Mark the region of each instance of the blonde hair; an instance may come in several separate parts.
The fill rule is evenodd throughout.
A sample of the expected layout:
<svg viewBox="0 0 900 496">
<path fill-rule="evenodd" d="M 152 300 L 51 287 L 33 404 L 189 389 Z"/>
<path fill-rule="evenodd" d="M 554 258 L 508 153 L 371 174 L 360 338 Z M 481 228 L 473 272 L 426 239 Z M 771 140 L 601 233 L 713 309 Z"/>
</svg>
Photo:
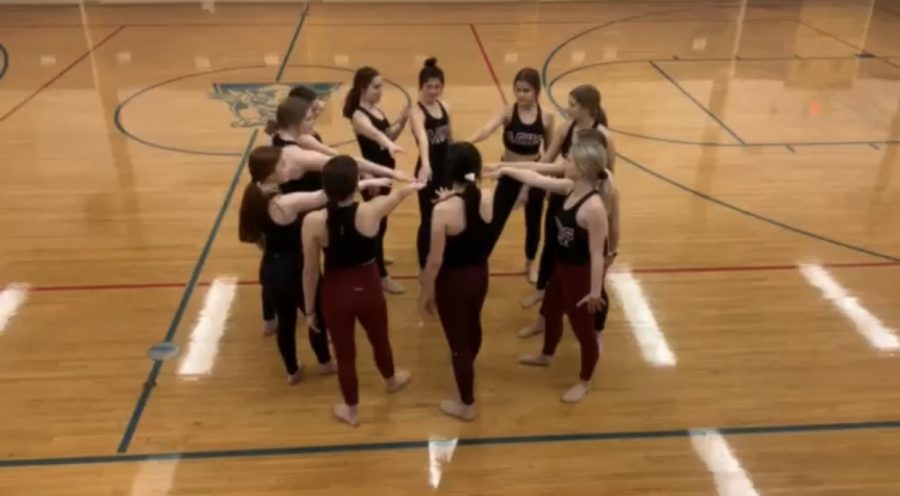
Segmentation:
<svg viewBox="0 0 900 496">
<path fill-rule="evenodd" d="M 608 178 L 607 165 L 608 167 L 608 155 L 605 145 L 605 138 L 599 130 L 592 129 L 578 131 L 570 152 L 573 163 L 587 178 L 595 183 L 595 188 L 599 190 L 602 186 L 603 182 Z"/>
</svg>

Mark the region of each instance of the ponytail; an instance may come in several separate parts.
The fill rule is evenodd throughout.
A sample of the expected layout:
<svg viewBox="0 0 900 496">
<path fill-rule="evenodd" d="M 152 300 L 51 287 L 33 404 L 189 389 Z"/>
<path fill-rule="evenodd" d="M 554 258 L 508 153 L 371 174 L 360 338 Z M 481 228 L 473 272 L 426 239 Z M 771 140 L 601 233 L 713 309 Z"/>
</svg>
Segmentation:
<svg viewBox="0 0 900 496">
<path fill-rule="evenodd" d="M 270 200 L 275 196 L 274 192 L 268 193 L 264 192 L 256 182 L 250 182 L 246 187 L 243 194 L 240 207 L 238 232 L 240 242 L 256 244 L 260 246 L 264 246 L 264 227 L 269 215 L 268 209 Z"/>
<path fill-rule="evenodd" d="M 464 207 L 465 217 L 467 225 L 478 220 L 480 216 L 481 191 L 473 179 L 465 185 L 465 187 L 460 196 L 464 203 Z"/>
<path fill-rule="evenodd" d="M 596 117 L 600 124 L 601 124 L 605 127 L 609 127 L 607 115 L 601 104 L 597 109 L 597 113 Z"/>
<path fill-rule="evenodd" d="M 347 119 L 351 119 L 354 112 L 359 107 L 359 103 L 363 93 L 372 83 L 374 79 L 380 75 L 376 68 L 365 66 L 360 68 L 355 72 L 351 89 L 346 95 L 342 111 L 342 115 Z"/>
<path fill-rule="evenodd" d="M 278 129 L 278 125 L 276 120 L 270 119 L 265 124 L 264 132 L 270 136 L 274 136 Z"/>
</svg>

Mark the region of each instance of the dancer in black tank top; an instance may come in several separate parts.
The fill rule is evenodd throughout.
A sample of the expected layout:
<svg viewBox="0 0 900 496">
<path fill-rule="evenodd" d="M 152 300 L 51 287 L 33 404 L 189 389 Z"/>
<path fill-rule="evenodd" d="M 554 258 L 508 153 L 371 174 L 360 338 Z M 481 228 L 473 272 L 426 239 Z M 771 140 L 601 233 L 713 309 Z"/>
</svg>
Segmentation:
<svg viewBox="0 0 900 496">
<path fill-rule="evenodd" d="M 383 79 L 375 68 L 369 67 L 362 67 L 355 72 L 352 89 L 347 93 L 343 110 L 344 117 L 350 119 L 363 157 L 371 161 L 392 168 L 396 167 L 394 155 L 404 150 L 393 142 L 403 130 L 408 119 L 409 110 L 405 109 L 396 123 L 391 124 L 385 114 L 377 107 L 382 95 Z M 388 293 L 400 294 L 405 291 L 403 287 L 389 276 L 386 268 L 387 264 L 384 253 L 384 239 L 387 227 L 387 217 L 382 220 L 378 235 L 376 261 L 383 289 Z M 376 196 L 389 194 L 390 188 L 363 191 L 362 196 L 366 201 Z"/>
<path fill-rule="evenodd" d="M 599 354 L 599 338 L 594 332 L 594 316 L 607 304 L 602 298 L 609 230 L 607 211 L 597 190 L 607 178 L 607 150 L 597 141 L 583 140 L 573 144 L 571 160 L 567 161 L 564 179 L 553 179 L 531 171 L 504 167 L 500 173 L 511 175 L 529 185 L 543 188 L 564 197 L 563 205 L 555 212 L 553 222 L 558 227 L 553 239 L 555 263 L 542 308 L 546 324 L 545 340 L 542 352 L 536 355 L 525 355 L 519 358 L 523 365 L 549 366 L 561 337 L 563 314 L 567 316 L 581 347 L 581 368 L 578 382 L 561 397 L 564 402 L 578 402 L 587 394 Z"/>
<path fill-rule="evenodd" d="M 495 164 L 491 167 L 512 166 L 524 168 L 550 175 L 557 176 L 561 175 L 565 164 L 565 160 L 549 164 L 561 156 L 565 159 L 568 155 L 576 134 L 579 130 L 595 130 L 601 133 L 599 137 L 607 149 L 609 171 L 614 169 L 616 149 L 606 126 L 607 120 L 605 112 L 600 105 L 600 95 L 598 90 L 590 85 L 580 85 L 572 90 L 569 95 L 569 103 L 567 111 L 571 120 L 560 125 L 555 132 L 553 140 L 542 160 L 546 164 L 525 163 Z M 544 219 L 544 244 L 540 260 L 537 284 L 535 292 L 524 299 L 521 304 L 526 308 L 538 303 L 543 299 L 555 259 L 553 253 L 555 246 L 550 242 L 556 236 L 556 227 L 553 221 L 555 213 L 561 206 L 564 198 L 560 195 L 548 194 L 547 209 Z M 539 317 L 534 323 L 520 330 L 518 336 L 524 338 L 540 333 L 543 329 L 543 319 Z"/>
<path fill-rule="evenodd" d="M 293 88 L 289 93 L 289 98 L 298 98 L 308 103 L 310 108 L 309 112 L 314 122 L 316 122 L 319 116 L 323 113 L 325 106 L 324 101 L 316 91 L 306 86 L 301 85 Z M 325 144 L 323 138 L 314 128 L 310 128 L 307 133 L 302 134 L 297 137 L 296 142 L 299 146 L 305 149 L 319 152 L 330 157 L 338 155 L 337 150 Z"/>
<path fill-rule="evenodd" d="M 538 101 L 541 85 L 539 72 L 532 68 L 523 68 L 516 74 L 514 81 L 515 103 L 508 106 L 471 137 L 470 142 L 476 143 L 485 139 L 502 125 L 503 131 L 504 154 L 501 160 L 511 162 L 534 161 L 540 159 L 541 147 L 546 148 L 550 143 L 554 126 L 553 113 L 543 113 Z M 525 254 L 526 258 L 525 273 L 531 282 L 536 282 L 537 274 L 532 269 L 540 241 L 541 221 L 544 199 L 544 191 L 536 188 L 523 188 L 521 183 L 509 177 L 499 178 L 494 198 L 493 235 L 490 241 L 491 245 L 496 244 L 515 205 L 525 195 Z"/>
<path fill-rule="evenodd" d="M 291 384 L 296 383 L 301 378 L 301 367 L 296 354 L 295 332 L 297 313 L 297 301 L 300 296 L 301 266 L 300 267 L 301 247 L 299 232 L 299 217 L 308 211 L 325 206 L 326 196 L 322 191 L 308 192 L 282 193 L 279 188 L 297 172 L 284 164 L 281 149 L 273 147 L 258 147 L 250 153 L 248 165 L 252 180 L 245 189 L 240 207 L 239 240 L 255 244 L 263 248 L 262 273 L 263 289 L 277 316 L 277 335 L 278 347 Z M 334 371 L 326 339 L 323 349 L 315 349 L 324 372 Z M 367 187 L 384 183 L 384 180 L 370 180 L 361 184 Z"/>
<path fill-rule="evenodd" d="M 488 260 L 491 250 L 489 241 L 492 236 L 493 193 L 489 190 L 482 192 L 475 183 L 480 179 L 482 165 L 480 153 L 471 143 L 462 142 L 450 144 L 445 163 L 453 194 L 436 205 L 433 215 L 431 238 L 431 250 L 421 277 L 422 289 L 420 304 L 424 313 L 433 313 L 436 308 L 452 354 L 452 363 L 460 400 L 444 400 L 439 406 L 445 414 L 467 420 L 475 419 L 474 396 L 474 363 L 479 352 L 482 339 L 481 314 L 488 288 Z"/>
<path fill-rule="evenodd" d="M 266 132 L 271 135 L 273 144 L 282 150 L 281 157 L 285 168 L 290 171 L 291 178 L 279 187 L 282 193 L 307 192 L 321 190 L 321 170 L 329 157 L 318 152 L 302 148 L 297 141 L 298 136 L 311 133 L 313 120 L 310 104 L 304 100 L 290 97 L 281 103 L 276 112 L 276 120 L 268 122 Z M 323 335 L 310 335 L 310 341 L 324 372 L 332 372 L 334 367 L 330 365 L 330 354 L 327 343 L 327 336 Z M 371 174 L 396 178 L 406 178 L 405 174 L 372 163 L 363 159 L 356 159 L 362 169 Z M 264 318 L 271 316 L 264 314 L 274 306 L 263 289 L 263 300 Z M 302 287 L 298 280 L 295 285 L 299 288 L 296 306 L 303 309 L 302 302 L 303 298 Z M 265 274 L 261 267 L 260 273 L 261 283 L 266 287 Z M 302 266 L 302 249 L 298 263 Z M 323 316 L 320 311 L 319 320 L 324 321 Z M 296 227 L 299 238 L 299 223 Z"/>
<path fill-rule="evenodd" d="M 357 203 L 354 198 L 357 188 L 358 167 L 352 158 L 340 155 L 330 160 L 323 170 L 323 185 L 328 197 L 328 208 L 307 215 L 303 227 L 303 244 L 305 252 L 305 265 L 303 273 L 307 310 L 311 311 L 316 303 L 312 295 L 319 282 L 320 252 L 325 252 L 325 269 L 322 281 L 322 301 L 337 359 L 338 377 L 344 401 L 334 406 L 333 413 L 340 420 L 354 426 L 358 425 L 358 383 L 355 365 L 355 352 L 354 327 L 357 319 L 365 331 L 373 348 L 376 364 L 390 392 L 398 391 L 410 381 L 409 372 L 394 368 L 393 357 L 388 335 L 387 306 L 375 263 L 377 239 L 380 221 L 398 206 L 401 201 L 424 186 L 421 182 L 407 185 L 367 202 Z M 312 332 L 318 332 L 317 324 L 314 320 L 310 322 Z"/>
<path fill-rule="evenodd" d="M 436 64 L 436 58 L 428 58 L 419 74 L 420 95 L 418 103 L 411 113 L 413 134 L 419 150 L 419 158 L 416 165 L 415 174 L 420 181 L 426 182 L 426 186 L 418 194 L 420 217 L 420 224 L 417 235 L 417 251 L 419 266 L 423 267 L 429 250 L 430 226 L 433 202 L 437 189 L 445 184 L 446 174 L 444 163 L 447 147 L 452 139 L 452 130 L 447 106 L 439 99 L 444 86 L 444 73 Z"/>
</svg>

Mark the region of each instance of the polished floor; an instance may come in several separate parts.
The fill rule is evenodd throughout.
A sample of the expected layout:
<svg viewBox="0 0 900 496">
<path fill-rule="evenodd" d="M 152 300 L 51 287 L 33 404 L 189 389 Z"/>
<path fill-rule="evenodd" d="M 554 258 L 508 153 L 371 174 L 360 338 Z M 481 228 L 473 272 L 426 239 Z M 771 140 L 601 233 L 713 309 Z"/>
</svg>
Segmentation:
<svg viewBox="0 0 900 496">
<path fill-rule="evenodd" d="M 0 495 L 15 495 L 384 494 L 389 495 L 892 495 L 900 494 L 900 192 L 900 0 L 606 1 L 404 4 L 293 3 L 40 6 L 0 6 L 0 488 Z M 574 85 L 590 81 L 601 89 L 620 154 L 616 171 L 622 198 L 622 245 L 609 284 L 613 307 L 593 391 L 580 405 L 562 405 L 558 396 L 577 374 L 578 346 L 568 330 L 552 369 L 522 369 L 514 357 L 540 347 L 540 337 L 521 341 L 515 335 L 535 314 L 518 303 L 531 290 L 525 278 L 521 214 L 515 213 L 491 262 L 491 288 L 484 314 L 485 342 L 477 368 L 478 421 L 465 425 L 442 416 L 436 404 L 454 391 L 446 344 L 437 322 L 418 316 L 414 240 L 418 212 L 412 198 L 391 217 L 387 250 L 397 261 L 390 269 L 409 292 L 388 299 L 396 360 L 415 375 L 409 390 L 387 398 L 360 333 L 361 427 L 353 430 L 332 420 L 328 407 L 339 395 L 335 379 L 311 375 L 300 385 L 287 387 L 272 339 L 261 336 L 257 250 L 236 240 L 237 205 L 246 180 L 244 151 L 267 140 L 257 126 L 290 84 L 310 84 L 331 96 L 318 125 L 326 140 L 353 154 L 358 150 L 339 108 L 355 66 L 374 65 L 390 80 L 382 106 L 394 118 L 415 94 L 420 61 L 433 54 L 445 70 L 455 137 L 464 139 L 513 98 L 511 78 L 524 65 L 543 71 L 543 109 L 554 110 Z M 178 355 L 155 363 L 148 349 L 165 341 L 179 345 Z M 417 155 L 407 130 L 400 166 L 412 170 Z M 486 158 L 499 157 L 502 144 L 497 134 L 479 147 Z M 302 324 L 298 341 L 303 362 L 314 363 Z"/>
</svg>

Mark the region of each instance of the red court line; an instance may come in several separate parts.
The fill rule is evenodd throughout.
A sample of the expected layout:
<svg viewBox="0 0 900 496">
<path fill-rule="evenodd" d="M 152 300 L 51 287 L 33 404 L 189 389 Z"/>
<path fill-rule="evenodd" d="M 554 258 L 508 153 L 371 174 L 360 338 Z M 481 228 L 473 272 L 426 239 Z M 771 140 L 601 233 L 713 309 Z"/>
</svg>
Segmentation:
<svg viewBox="0 0 900 496">
<path fill-rule="evenodd" d="M 470 28 L 482 55 L 483 59 L 496 86 L 499 92 L 504 105 L 508 104 L 507 100 L 501 86 L 493 66 L 490 61 L 490 60 L 476 29 L 475 24 L 470 24 Z"/>
<path fill-rule="evenodd" d="M 716 266 L 670 267 L 640 268 L 629 270 L 634 274 L 685 274 L 708 273 L 761 272 L 791 271 L 797 269 L 797 265 L 786 265 Z M 152 283 L 93 284 L 89 285 L 58 285 L 33 287 L 30 291 L 41 292 L 92 291 L 142 289 L 161 289 L 182 288 L 186 284 L 178 282 L 157 282 Z M 854 268 L 899 267 L 900 262 L 849 262 L 847 263 L 824 263 L 819 265 L 831 269 Z M 524 277 L 524 273 L 520 271 L 507 271 L 503 272 L 491 272 L 490 277 Z M 404 280 L 413 280 L 419 277 L 414 274 L 392 275 L 393 279 Z M 257 280 L 239 280 L 238 285 L 259 285 Z M 211 281 L 198 282 L 198 286 L 209 286 Z M 616 272 L 615 267 L 612 272 Z"/>
<path fill-rule="evenodd" d="M 97 49 L 124 29 L 127 26 L 120 26 L 97 43 L 48 81 L 12 108 L 0 118 L 0 122 L 2 122 L 55 82 L 59 79 L 83 60 L 93 53 Z"/>
</svg>

